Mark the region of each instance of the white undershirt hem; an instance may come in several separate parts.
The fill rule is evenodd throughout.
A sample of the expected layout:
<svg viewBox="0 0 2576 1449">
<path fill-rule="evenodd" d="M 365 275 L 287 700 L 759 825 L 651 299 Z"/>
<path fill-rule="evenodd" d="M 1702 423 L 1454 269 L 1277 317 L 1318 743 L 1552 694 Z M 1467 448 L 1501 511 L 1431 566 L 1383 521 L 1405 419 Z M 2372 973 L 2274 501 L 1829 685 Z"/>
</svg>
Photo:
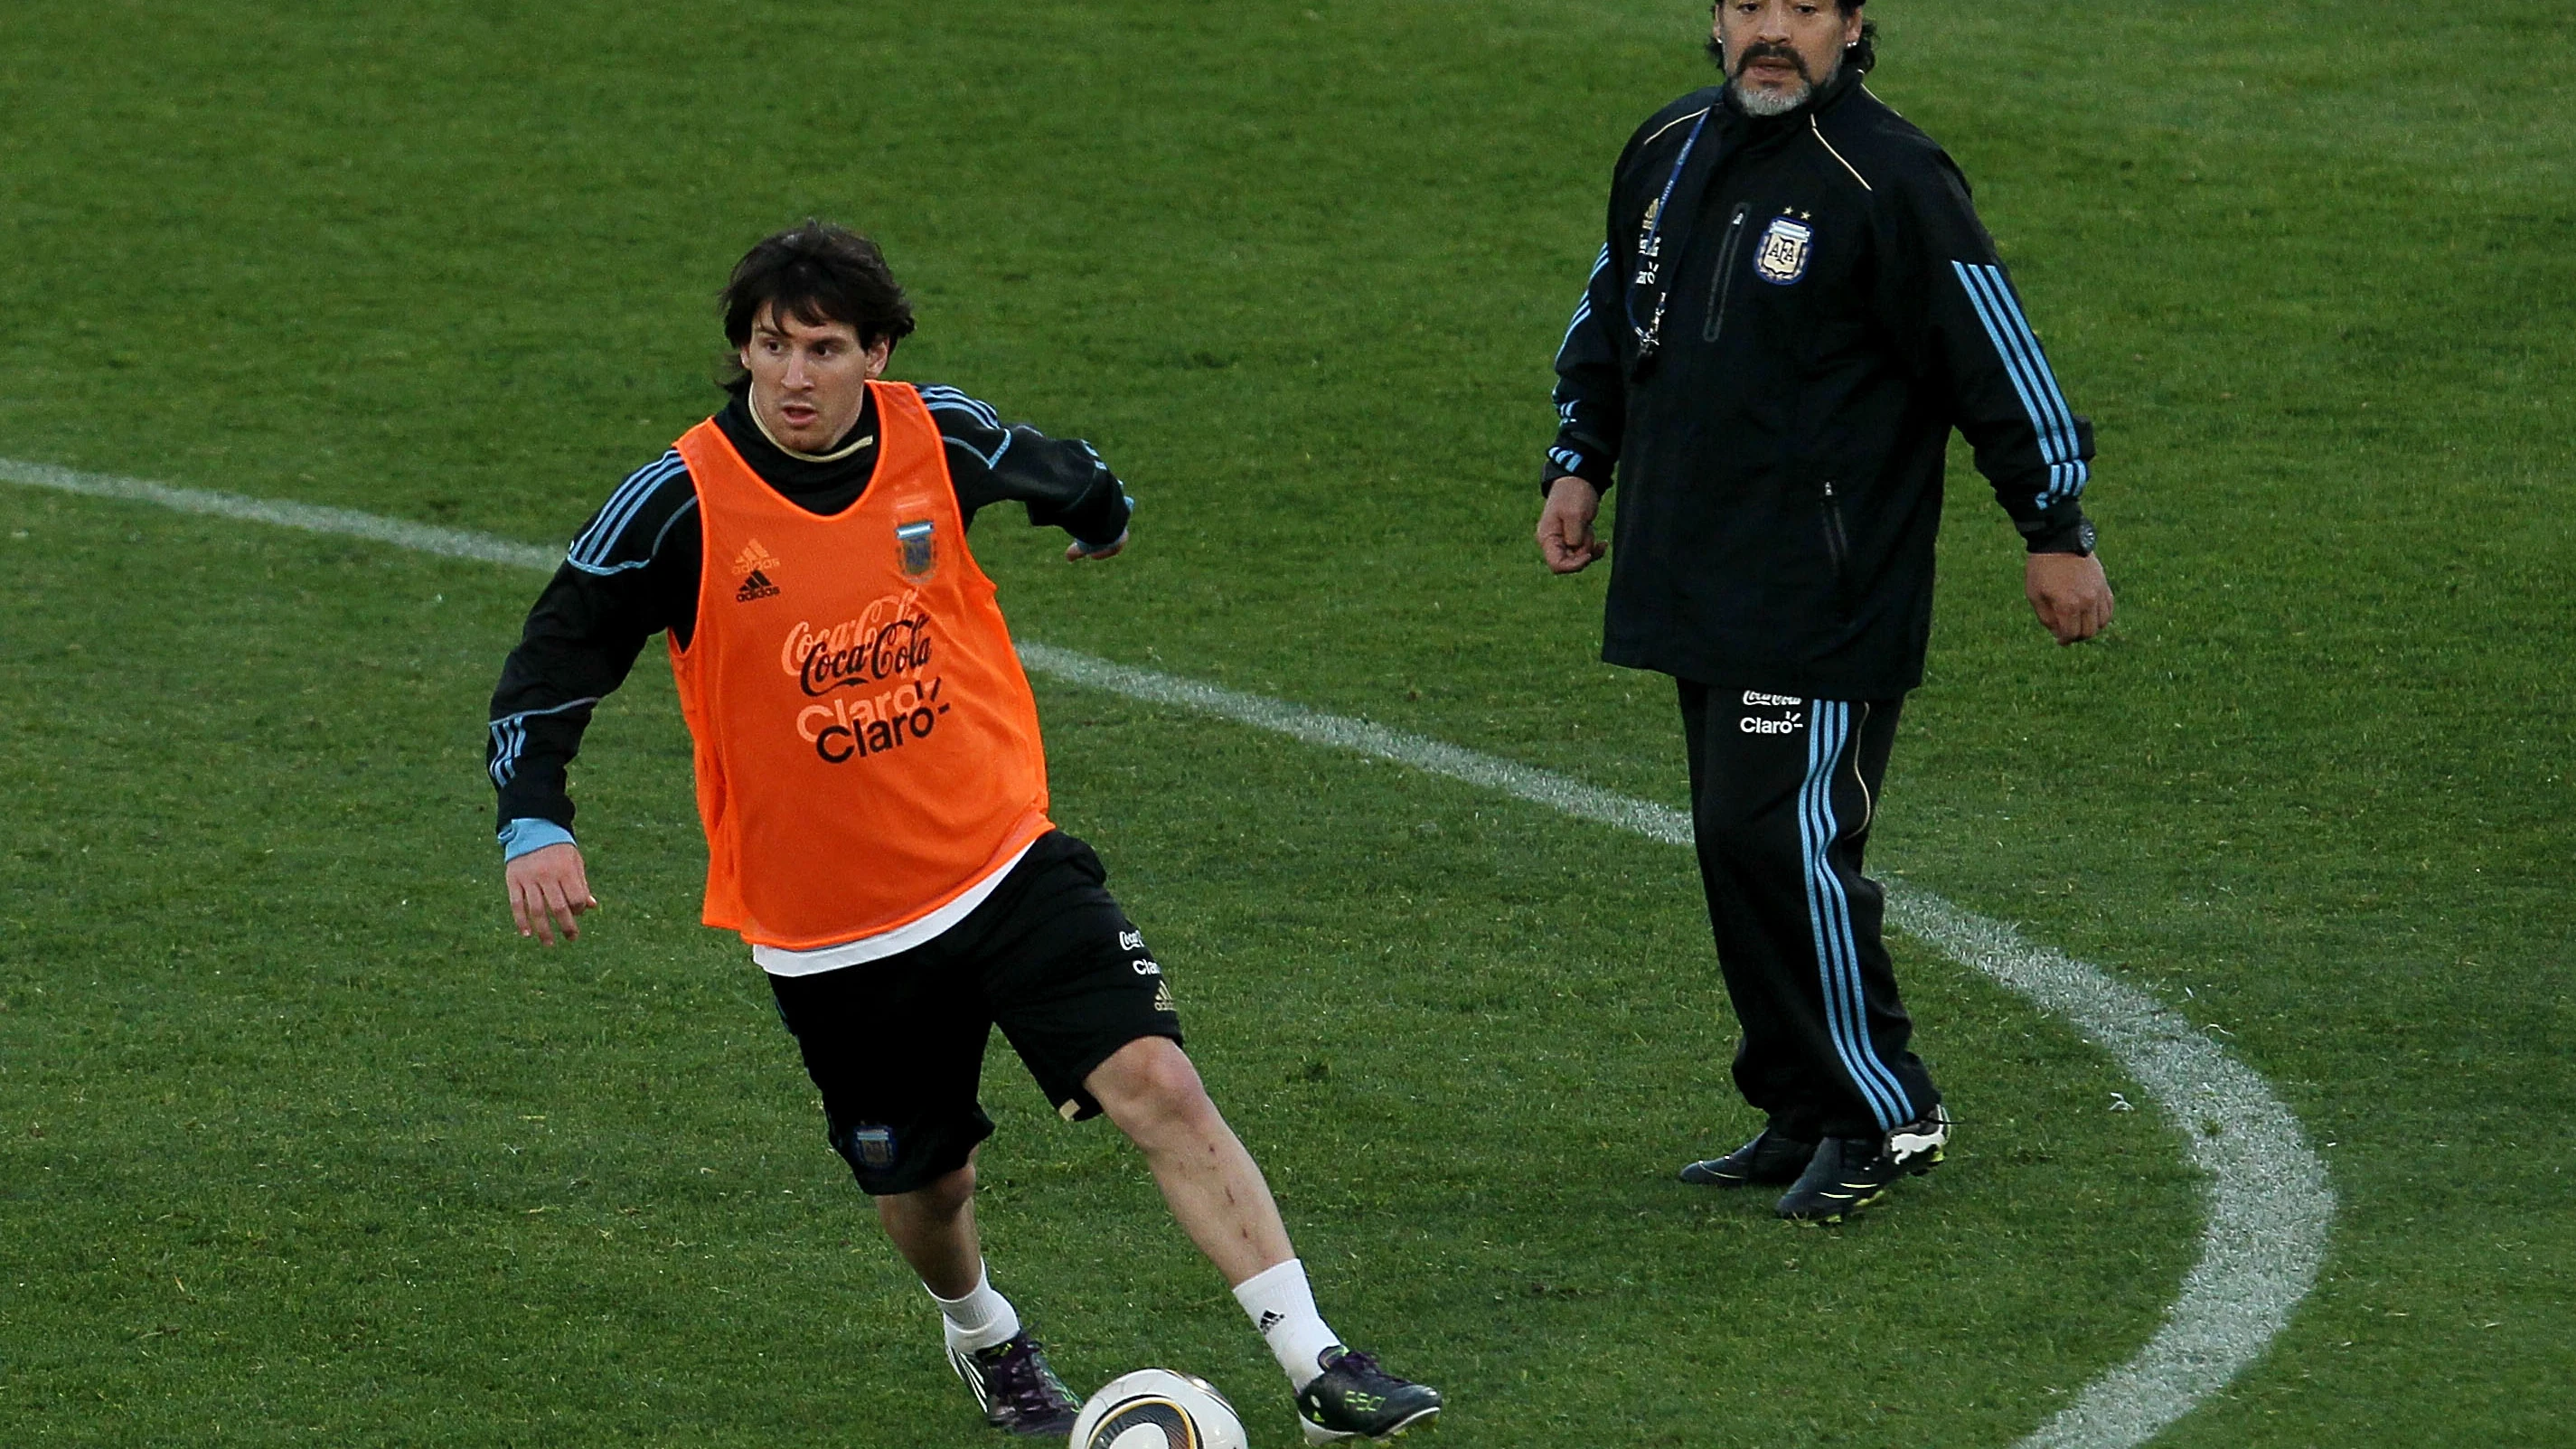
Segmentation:
<svg viewBox="0 0 2576 1449">
<path fill-rule="evenodd" d="M 769 974 L 786 977 L 808 976 L 887 958 L 930 942 L 953 928 L 986 899 L 1035 844 L 1034 840 L 948 903 L 930 914 L 886 932 L 830 946 L 808 950 L 794 950 L 755 944 L 751 950 L 756 963 Z"/>
</svg>

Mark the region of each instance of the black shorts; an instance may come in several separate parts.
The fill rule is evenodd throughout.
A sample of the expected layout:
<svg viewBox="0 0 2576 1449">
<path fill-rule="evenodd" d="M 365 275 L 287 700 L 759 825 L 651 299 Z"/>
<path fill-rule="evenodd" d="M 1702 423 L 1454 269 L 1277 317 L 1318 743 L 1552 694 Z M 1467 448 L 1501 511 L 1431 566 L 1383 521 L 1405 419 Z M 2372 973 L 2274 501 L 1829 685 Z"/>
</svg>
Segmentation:
<svg viewBox="0 0 2576 1449">
<path fill-rule="evenodd" d="M 1095 1068 L 1127 1043 L 1148 1036 L 1182 1039 L 1171 993 L 1141 934 L 1105 889 L 1106 869 L 1085 843 L 1057 830 L 1039 838 L 996 889 L 959 923 L 926 944 L 879 960 L 809 976 L 770 978 L 782 1016 L 823 1099 L 830 1142 L 849 1164 L 861 1188 L 874 1196 L 913 1191 L 960 1167 L 993 1127 L 978 1101 L 978 1086 L 989 1029 L 997 1023 L 1061 1116 L 1078 1121 L 1101 1110 L 1081 1084 Z"/>
</svg>

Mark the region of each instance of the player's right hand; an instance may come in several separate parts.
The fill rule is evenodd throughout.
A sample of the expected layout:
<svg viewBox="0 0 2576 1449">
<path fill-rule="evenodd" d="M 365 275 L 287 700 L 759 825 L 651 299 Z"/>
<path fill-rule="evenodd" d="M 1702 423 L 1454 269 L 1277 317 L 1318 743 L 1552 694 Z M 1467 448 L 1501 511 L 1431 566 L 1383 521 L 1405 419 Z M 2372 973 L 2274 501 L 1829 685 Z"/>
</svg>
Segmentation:
<svg viewBox="0 0 2576 1449">
<path fill-rule="evenodd" d="M 1606 554 L 1608 546 L 1594 537 L 1593 528 L 1601 493 L 1583 478 L 1568 475 L 1557 478 L 1550 486 L 1536 530 L 1537 543 L 1548 567 L 1555 573 L 1566 574 L 1582 570 Z"/>
<path fill-rule="evenodd" d="M 1065 557 L 1068 562 L 1080 562 L 1088 560 L 1105 560 L 1119 554 L 1127 544 L 1129 537 L 1128 530 L 1124 530 L 1114 542 L 1095 547 L 1084 543 L 1077 539 L 1067 546 Z"/>
<path fill-rule="evenodd" d="M 505 877 L 514 921 L 521 936 L 533 936 L 550 946 L 556 944 L 558 931 L 565 942 L 578 938 L 577 916 L 600 905 L 587 886 L 584 860 L 577 846 L 565 841 L 532 851 L 506 862 Z"/>
</svg>

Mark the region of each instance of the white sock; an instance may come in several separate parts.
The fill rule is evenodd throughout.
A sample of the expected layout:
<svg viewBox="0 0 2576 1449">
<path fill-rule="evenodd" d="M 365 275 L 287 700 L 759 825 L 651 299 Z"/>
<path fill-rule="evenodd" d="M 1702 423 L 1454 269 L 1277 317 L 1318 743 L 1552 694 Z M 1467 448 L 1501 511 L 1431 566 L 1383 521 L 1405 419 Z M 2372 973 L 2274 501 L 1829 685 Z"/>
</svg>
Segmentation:
<svg viewBox="0 0 2576 1449">
<path fill-rule="evenodd" d="M 949 1349 L 970 1353 L 1004 1343 L 1019 1332 L 1022 1324 L 1011 1302 L 991 1287 L 988 1273 L 980 1262 L 978 1282 L 969 1294 L 953 1300 L 930 1293 L 942 1314 L 945 1340 Z"/>
<path fill-rule="evenodd" d="M 1273 1266 L 1235 1286 L 1234 1295 L 1265 1340 L 1295 1391 L 1301 1391 L 1321 1375 L 1320 1355 L 1342 1343 L 1319 1315 L 1301 1259 L 1291 1259 Z"/>
</svg>

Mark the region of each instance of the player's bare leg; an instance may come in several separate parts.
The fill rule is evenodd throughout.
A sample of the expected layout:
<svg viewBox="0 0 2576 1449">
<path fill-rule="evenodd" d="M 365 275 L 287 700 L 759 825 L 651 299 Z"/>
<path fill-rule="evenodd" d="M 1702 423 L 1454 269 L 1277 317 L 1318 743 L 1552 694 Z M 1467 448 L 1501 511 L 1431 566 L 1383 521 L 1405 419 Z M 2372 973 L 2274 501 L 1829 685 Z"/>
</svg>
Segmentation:
<svg viewBox="0 0 2576 1449">
<path fill-rule="evenodd" d="M 1078 1404 L 1047 1363 L 1039 1346 L 1021 1324 L 1016 1311 L 986 1280 L 973 1207 L 976 1173 L 972 1158 L 963 1166 L 912 1192 L 875 1198 L 882 1228 L 940 1306 L 951 1364 L 976 1397 L 989 1425 L 1015 1434 L 1060 1437 L 1069 1429 Z"/>
<path fill-rule="evenodd" d="M 1177 1044 L 1165 1037 L 1144 1037 L 1128 1043 L 1092 1073 L 1084 1084 L 1109 1118 L 1142 1150 L 1177 1221 L 1232 1286 L 1293 1258 L 1295 1254 L 1263 1175 L 1208 1096 L 1193 1065 Z"/>
<path fill-rule="evenodd" d="M 972 1204 L 977 1172 L 971 1159 L 968 1163 L 914 1192 L 881 1196 L 874 1200 L 884 1230 L 901 1255 L 933 1294 L 943 1299 L 961 1299 L 973 1291 L 982 1273 L 982 1257 Z"/>
<path fill-rule="evenodd" d="M 1262 1172 L 1211 1102 L 1194 1067 L 1176 1043 L 1162 1036 L 1131 1040 L 1090 1075 L 1083 1084 L 1108 1117 L 1141 1149 L 1175 1218 L 1227 1280 L 1298 1393 L 1298 1408 L 1308 1442 L 1391 1437 L 1437 1413 L 1441 1402 L 1436 1390 L 1387 1375 L 1367 1353 L 1346 1351 L 1321 1318 Z"/>
</svg>

